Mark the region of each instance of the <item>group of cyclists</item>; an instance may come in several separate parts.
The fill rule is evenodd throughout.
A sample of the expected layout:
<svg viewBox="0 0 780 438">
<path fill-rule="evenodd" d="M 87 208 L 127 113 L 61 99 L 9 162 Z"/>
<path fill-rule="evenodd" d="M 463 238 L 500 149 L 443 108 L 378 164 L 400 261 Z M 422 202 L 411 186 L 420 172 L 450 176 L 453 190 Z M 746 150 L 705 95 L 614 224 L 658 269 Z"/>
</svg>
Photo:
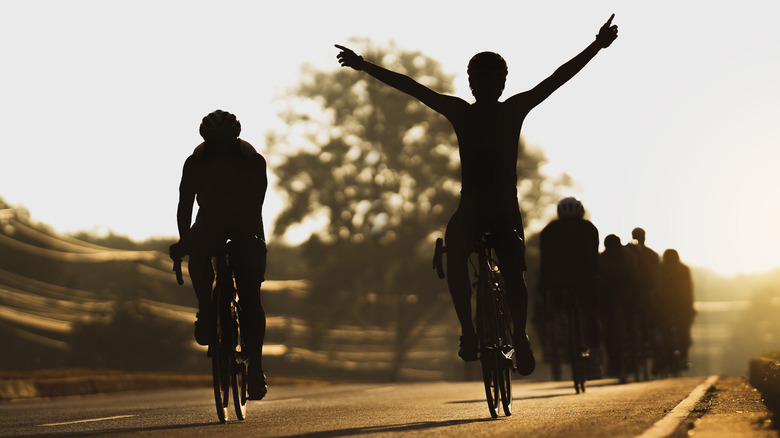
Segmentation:
<svg viewBox="0 0 780 438">
<path fill-rule="evenodd" d="M 461 329 L 459 356 L 466 361 L 478 360 L 477 346 L 471 306 L 471 286 L 466 263 L 473 244 L 486 230 L 495 236 L 495 248 L 506 287 L 513 326 L 516 367 L 521 375 L 531 375 L 536 363 L 526 331 L 528 300 L 528 289 L 523 275 L 526 268 L 523 223 L 517 199 L 517 162 L 521 128 L 528 113 L 574 76 L 603 49 L 609 47 L 617 37 L 617 26 L 612 24 L 613 14 L 586 48 L 533 88 L 500 101 L 508 71 L 506 60 L 495 52 L 480 52 L 470 60 L 467 70 L 469 83 L 475 102 L 439 93 L 403 74 L 391 71 L 367 60 L 346 47 L 339 45 L 338 61 L 341 65 L 364 73 L 415 98 L 450 121 L 457 136 L 461 165 L 461 201 L 446 227 L 448 285 Z M 180 240 L 170 248 L 172 258 L 189 254 L 189 272 L 199 304 L 195 332 L 197 343 L 209 345 L 214 317 L 208 304 L 214 277 L 210 259 L 218 247 L 231 239 L 240 249 L 232 260 L 240 302 L 242 329 L 249 365 L 247 378 L 249 399 L 260 400 L 267 394 L 267 386 L 262 367 L 262 348 L 265 329 L 265 315 L 260 297 L 265 265 L 265 238 L 261 211 L 267 187 L 266 161 L 250 144 L 239 138 L 241 125 L 233 114 L 218 110 L 204 117 L 200 129 L 203 141 L 185 162 L 181 182 L 177 218 Z M 193 224 L 191 215 L 196 199 L 200 208 Z"/>
<path fill-rule="evenodd" d="M 623 359 L 632 373 L 643 361 L 652 360 L 652 373 L 660 376 L 678 373 L 689 367 L 688 352 L 691 345 L 690 329 L 696 312 L 693 306 L 693 284 L 689 267 L 681 262 L 678 252 L 668 248 L 661 257 L 645 244 L 646 232 L 640 227 L 633 229 L 631 242 L 624 246 L 617 235 L 609 234 L 604 239 L 604 250 L 599 253 L 600 242 L 597 228 L 584 217 L 585 210 L 581 202 L 573 197 L 566 197 L 558 203 L 558 218 L 549 223 L 540 234 L 540 278 L 534 320 L 537 331 L 544 340 L 546 361 L 551 362 L 554 377 L 558 377 L 559 364 L 554 362 L 559 355 L 550 349 L 559 349 L 559 333 L 551 322 L 556 316 L 556 299 L 564 289 L 573 290 L 580 301 L 585 316 L 588 345 L 590 349 L 590 378 L 600 378 L 605 371 L 608 376 L 617 376 Z"/>
</svg>

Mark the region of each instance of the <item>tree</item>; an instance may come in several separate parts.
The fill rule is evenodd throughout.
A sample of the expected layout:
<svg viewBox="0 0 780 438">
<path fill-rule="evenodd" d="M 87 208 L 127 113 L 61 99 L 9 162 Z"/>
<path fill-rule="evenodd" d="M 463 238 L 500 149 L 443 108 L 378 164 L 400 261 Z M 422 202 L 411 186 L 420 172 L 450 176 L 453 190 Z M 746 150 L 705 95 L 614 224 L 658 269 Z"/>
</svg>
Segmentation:
<svg viewBox="0 0 780 438">
<path fill-rule="evenodd" d="M 396 332 L 396 361 L 399 366 L 416 330 L 450 312 L 451 307 L 444 283 L 436 280 L 430 265 L 434 239 L 441 235 L 458 202 L 460 187 L 460 166 L 455 133 L 448 121 L 416 100 L 361 73 L 336 67 L 326 72 L 305 66 L 300 84 L 292 91 L 288 106 L 279 114 L 286 124 L 286 129 L 268 135 L 270 169 L 277 175 L 280 188 L 288 195 L 288 204 L 279 216 L 273 234 L 279 238 L 302 224 L 322 224 L 305 244 L 304 254 L 311 270 L 315 316 L 325 326 L 334 321 L 367 319 L 371 322 L 394 327 Z M 442 93 L 453 93 L 453 76 L 444 73 L 439 63 L 418 52 L 403 51 L 391 44 L 385 49 L 375 48 L 364 51 L 364 56 L 394 70 L 405 74 Z M 530 153 L 521 143 L 518 167 L 523 208 L 535 218 L 542 214 L 539 202 L 550 192 L 539 169 L 545 158 L 539 150 Z"/>
</svg>

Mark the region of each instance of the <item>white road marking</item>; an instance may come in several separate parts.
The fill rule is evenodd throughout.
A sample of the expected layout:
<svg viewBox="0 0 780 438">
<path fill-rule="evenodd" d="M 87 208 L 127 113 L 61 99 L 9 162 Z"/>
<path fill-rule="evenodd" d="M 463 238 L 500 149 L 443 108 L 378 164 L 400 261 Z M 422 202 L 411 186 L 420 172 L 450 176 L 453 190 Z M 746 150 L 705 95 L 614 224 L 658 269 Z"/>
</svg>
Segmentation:
<svg viewBox="0 0 780 438">
<path fill-rule="evenodd" d="M 93 422 L 111 420 L 117 419 L 128 418 L 138 416 L 136 415 L 124 415 L 120 416 L 116 416 L 100 418 L 79 420 L 66 422 L 45 424 L 39 425 L 43 427 L 48 427 L 75 424 Z"/>
<path fill-rule="evenodd" d="M 302 398 L 285 398 L 287 399 L 266 400 L 258 401 L 258 402 L 263 404 L 263 405 L 280 403 L 285 402 L 297 402 L 303 400 Z M 248 401 L 250 402 L 254 402 L 256 401 L 250 400 Z"/>
<path fill-rule="evenodd" d="M 708 378 L 700 384 L 683 400 L 671 411 L 663 418 L 657 422 L 649 429 L 642 434 L 637 438 L 660 438 L 669 436 L 690 413 L 694 408 L 697 402 L 703 397 L 705 393 L 715 382 L 719 377 L 715 375 Z"/>
</svg>

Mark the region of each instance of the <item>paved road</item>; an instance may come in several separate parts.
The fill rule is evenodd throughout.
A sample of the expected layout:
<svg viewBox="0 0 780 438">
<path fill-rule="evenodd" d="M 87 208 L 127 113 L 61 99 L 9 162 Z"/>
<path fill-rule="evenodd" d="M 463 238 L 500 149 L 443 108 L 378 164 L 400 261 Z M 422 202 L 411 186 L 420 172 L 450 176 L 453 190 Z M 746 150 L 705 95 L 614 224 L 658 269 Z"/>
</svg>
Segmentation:
<svg viewBox="0 0 780 438">
<path fill-rule="evenodd" d="M 669 413 L 699 385 L 705 381 L 704 377 L 672 379 L 618 385 L 609 380 L 593 382 L 585 394 L 576 395 L 568 382 L 514 382 L 513 416 L 491 420 L 487 410 L 481 382 L 460 383 L 444 382 L 384 385 L 376 384 L 348 384 L 312 386 L 271 386 L 267 400 L 249 403 L 247 421 L 218 424 L 214 410 L 213 399 L 210 389 L 163 390 L 47 400 L 1 403 L 0 408 L 0 436 L 101 436 L 105 435 L 186 437 L 241 436 L 264 437 L 284 436 L 313 437 L 357 436 L 518 436 L 563 437 L 596 436 L 627 437 L 641 435 Z"/>
</svg>

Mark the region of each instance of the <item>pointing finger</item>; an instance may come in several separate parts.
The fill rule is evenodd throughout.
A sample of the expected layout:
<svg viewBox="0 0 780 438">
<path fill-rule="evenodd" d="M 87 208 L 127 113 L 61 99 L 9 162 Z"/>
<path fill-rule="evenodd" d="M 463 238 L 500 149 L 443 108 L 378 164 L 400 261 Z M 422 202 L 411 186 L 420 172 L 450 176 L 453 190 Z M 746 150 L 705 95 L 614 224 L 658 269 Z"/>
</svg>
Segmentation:
<svg viewBox="0 0 780 438">
<path fill-rule="evenodd" d="M 611 23 L 615 16 L 615 14 L 613 13 L 605 24 L 604 27 L 608 27 L 612 24 Z"/>
</svg>

